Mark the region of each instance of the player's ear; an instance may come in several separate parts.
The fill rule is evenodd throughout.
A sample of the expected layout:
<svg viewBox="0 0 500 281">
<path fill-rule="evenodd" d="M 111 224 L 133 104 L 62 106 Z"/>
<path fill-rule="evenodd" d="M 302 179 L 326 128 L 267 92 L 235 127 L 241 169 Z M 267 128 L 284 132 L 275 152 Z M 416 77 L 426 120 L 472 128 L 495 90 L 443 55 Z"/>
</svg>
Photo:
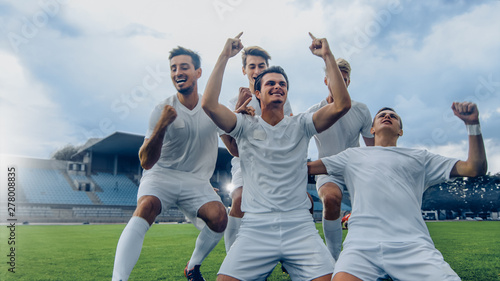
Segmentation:
<svg viewBox="0 0 500 281">
<path fill-rule="evenodd" d="M 324 80 L 325 85 L 328 85 L 328 81 L 326 76 L 325 75 Z"/>
<path fill-rule="evenodd" d="M 371 126 L 370 132 L 373 136 L 375 133 L 375 129 L 372 127 Z"/>
<path fill-rule="evenodd" d="M 200 78 L 202 74 L 202 70 L 201 67 L 197 69 L 196 68 L 196 72 L 197 78 Z"/>
<path fill-rule="evenodd" d="M 398 134 L 400 137 L 403 136 L 403 131 L 401 128 L 398 133 Z"/>
<path fill-rule="evenodd" d="M 260 100 L 261 94 L 260 96 L 260 91 L 259 90 L 255 90 L 255 94 L 256 98 Z"/>
<path fill-rule="evenodd" d="M 244 66 L 242 66 L 242 71 L 243 75 L 247 75 L 246 71 Z"/>
</svg>

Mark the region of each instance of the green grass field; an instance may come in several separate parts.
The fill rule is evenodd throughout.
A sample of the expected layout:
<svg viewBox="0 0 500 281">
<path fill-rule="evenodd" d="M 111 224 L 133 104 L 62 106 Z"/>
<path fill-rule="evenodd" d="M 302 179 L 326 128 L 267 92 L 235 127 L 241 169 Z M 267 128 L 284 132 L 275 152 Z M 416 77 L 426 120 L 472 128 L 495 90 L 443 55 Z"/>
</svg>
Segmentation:
<svg viewBox="0 0 500 281">
<path fill-rule="evenodd" d="M 9 231 L 6 226 L 1 226 L 0 239 L 0 280 L 111 280 L 115 250 L 118 239 L 125 225 L 65 225 L 61 226 L 29 225 L 16 226 L 16 262 L 15 273 L 8 272 L 9 250 L 8 239 Z M 500 280 L 500 222 L 486 221 L 462 221 L 458 222 L 432 222 L 427 224 L 436 246 L 442 253 L 445 259 L 463 280 Z M 192 252 L 198 232 L 194 226 L 189 224 L 178 225 L 160 224 L 152 227 L 147 233 L 140 258 L 131 275 L 130 280 L 184 280 L 183 270 Z M 215 280 L 218 269 L 225 255 L 224 245 L 222 240 L 205 261 L 201 269 L 206 281 Z M 276 269 L 269 280 L 290 280 Z M 316 225 L 322 235 L 321 224 Z"/>
</svg>

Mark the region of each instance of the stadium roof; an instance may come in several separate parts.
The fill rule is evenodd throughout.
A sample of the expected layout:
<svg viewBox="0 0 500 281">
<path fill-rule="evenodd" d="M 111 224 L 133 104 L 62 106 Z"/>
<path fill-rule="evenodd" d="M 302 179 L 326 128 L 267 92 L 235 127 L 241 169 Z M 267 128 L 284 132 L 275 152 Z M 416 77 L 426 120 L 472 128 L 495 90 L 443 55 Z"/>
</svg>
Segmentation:
<svg viewBox="0 0 500 281">
<path fill-rule="evenodd" d="M 123 132 L 115 132 L 108 136 L 103 138 L 91 138 L 83 145 L 73 157 L 88 151 L 93 153 L 97 153 L 138 157 L 139 148 L 140 148 L 144 141 L 144 135 L 141 135 Z M 224 168 L 231 159 L 232 157 L 227 150 L 227 149 L 219 147 L 218 152 L 217 167 Z"/>
<path fill-rule="evenodd" d="M 106 137 L 102 138 L 94 138 L 90 139 L 80 148 L 75 156 L 82 153 L 86 151 L 90 151 L 94 153 L 113 154 L 117 154 L 127 156 L 137 156 L 140 147 L 143 143 L 144 139 L 144 135 L 139 135 L 130 133 L 120 132 L 115 132 L 110 135 Z"/>
</svg>

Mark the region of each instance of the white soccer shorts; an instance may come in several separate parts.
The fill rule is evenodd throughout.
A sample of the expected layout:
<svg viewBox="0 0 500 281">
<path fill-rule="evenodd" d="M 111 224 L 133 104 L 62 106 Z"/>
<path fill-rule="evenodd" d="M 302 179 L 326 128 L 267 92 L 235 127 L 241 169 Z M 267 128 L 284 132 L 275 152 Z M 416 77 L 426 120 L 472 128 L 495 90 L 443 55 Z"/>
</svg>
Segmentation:
<svg viewBox="0 0 500 281">
<path fill-rule="evenodd" d="M 265 280 L 280 261 L 288 272 L 292 280 L 311 280 L 332 273 L 335 263 L 324 243 L 319 235 L 309 211 L 304 209 L 287 212 L 278 212 L 258 214 L 246 213 L 242 220 L 241 226 L 236 239 L 225 259 L 218 273 L 236 278 L 240 280 Z"/>
<path fill-rule="evenodd" d="M 395 280 L 438 280 L 442 281 L 447 280 L 460 280 L 459 277 L 444 260 L 441 254 L 432 244 L 419 242 L 397 242 L 367 243 L 350 241 L 344 244 L 344 247 L 335 266 L 335 274 L 339 272 L 345 272 L 353 275 L 363 280 L 379 280 L 379 278 L 385 278 L 390 277 Z"/>
<path fill-rule="evenodd" d="M 141 197 L 148 195 L 154 196 L 160 199 L 163 211 L 175 205 L 185 214 L 198 229 L 202 229 L 205 225 L 203 221 L 197 217 L 197 213 L 200 207 L 209 202 L 216 201 L 223 203 L 208 181 L 195 178 L 191 173 L 184 172 L 167 169 L 157 169 L 147 171 L 142 177 L 138 191 L 137 200 Z"/>
</svg>

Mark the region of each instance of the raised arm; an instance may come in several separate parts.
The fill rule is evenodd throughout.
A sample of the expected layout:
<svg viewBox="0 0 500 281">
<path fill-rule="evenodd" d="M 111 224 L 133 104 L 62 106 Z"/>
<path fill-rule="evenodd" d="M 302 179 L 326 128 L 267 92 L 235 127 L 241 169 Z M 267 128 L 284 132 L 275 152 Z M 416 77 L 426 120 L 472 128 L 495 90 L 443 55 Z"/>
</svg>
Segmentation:
<svg viewBox="0 0 500 281">
<path fill-rule="evenodd" d="M 230 154 L 235 157 L 239 157 L 239 153 L 237 144 L 235 139 L 230 136 L 226 134 L 224 134 L 220 136 L 220 137 Z M 244 97 L 240 95 L 237 103 L 236 104 L 236 108 L 234 112 L 238 113 L 247 114 L 253 116 L 255 115 L 255 111 L 253 107 L 249 106 L 248 105 L 252 98 L 250 95 L 250 97 L 245 100 L 247 101 L 240 102 L 240 100 Z M 241 88 L 240 88 L 240 94 L 241 92 Z"/>
<path fill-rule="evenodd" d="M 223 76 L 228 60 L 239 52 L 243 47 L 240 39 L 242 32 L 234 38 L 228 38 L 222 52 L 219 57 L 207 83 L 205 91 L 203 95 L 201 105 L 206 113 L 214 122 L 221 129 L 228 133 L 232 131 L 236 125 L 236 114 L 225 106 L 219 103 L 219 98 L 222 84 Z"/>
<path fill-rule="evenodd" d="M 334 102 L 323 107 L 313 115 L 313 121 L 318 132 L 319 133 L 327 129 L 331 126 L 346 113 L 347 113 L 351 106 L 351 101 L 341 73 L 338 67 L 334 56 L 329 47 L 327 40 L 324 38 L 319 39 L 314 37 L 310 32 L 309 34 L 313 40 L 310 49 L 313 54 L 320 57 L 324 60 L 326 67 L 326 77 L 329 91 L 333 98 Z"/>
<path fill-rule="evenodd" d="M 154 128 L 153 132 L 150 137 L 145 140 L 139 151 L 139 156 L 141 165 L 144 169 L 148 170 L 152 168 L 160 158 L 163 141 L 165 133 L 167 128 L 176 118 L 177 114 L 174 108 L 170 105 L 166 105 L 162 111 L 160 118 Z"/>
<path fill-rule="evenodd" d="M 469 144 L 468 159 L 465 161 L 458 161 L 453 168 L 450 174 L 451 177 L 455 177 L 459 176 L 466 177 L 471 177 L 483 175 L 487 172 L 487 162 L 484 145 L 479 123 L 479 113 L 476 104 L 468 102 L 461 102 L 463 103 L 454 102 L 452 105 L 452 109 L 455 115 L 466 123 L 469 136 Z"/>
</svg>

